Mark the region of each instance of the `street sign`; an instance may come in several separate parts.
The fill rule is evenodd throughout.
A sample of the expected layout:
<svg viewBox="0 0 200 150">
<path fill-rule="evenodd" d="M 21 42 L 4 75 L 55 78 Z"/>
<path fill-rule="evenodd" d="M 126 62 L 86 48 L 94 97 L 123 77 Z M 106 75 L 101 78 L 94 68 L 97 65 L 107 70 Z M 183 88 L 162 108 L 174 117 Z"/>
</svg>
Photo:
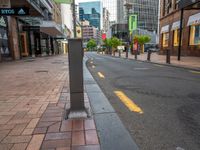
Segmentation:
<svg viewBox="0 0 200 150">
<path fill-rule="evenodd" d="M 23 31 L 40 31 L 40 26 L 24 26 L 22 27 Z"/>
<path fill-rule="evenodd" d="M 137 19 L 138 21 L 137 16 L 136 14 L 132 14 L 134 15 L 130 15 L 129 18 L 129 31 L 131 32 L 137 29 Z"/>
<path fill-rule="evenodd" d="M 24 16 L 29 15 L 29 8 L 25 7 L 19 7 L 15 8 L 0 8 L 0 15 L 3 16 Z"/>
</svg>

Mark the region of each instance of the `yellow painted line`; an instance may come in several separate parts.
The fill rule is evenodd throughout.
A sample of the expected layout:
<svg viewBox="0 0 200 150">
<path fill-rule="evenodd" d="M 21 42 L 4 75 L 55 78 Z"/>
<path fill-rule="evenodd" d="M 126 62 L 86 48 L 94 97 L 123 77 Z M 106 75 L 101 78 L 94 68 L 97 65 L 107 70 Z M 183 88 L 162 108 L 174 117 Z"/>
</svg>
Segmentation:
<svg viewBox="0 0 200 150">
<path fill-rule="evenodd" d="M 121 101 L 128 107 L 130 111 L 135 112 L 141 114 L 143 114 L 144 113 L 140 107 L 138 106 L 128 97 L 121 91 L 114 91 L 114 92 Z"/>
<path fill-rule="evenodd" d="M 200 74 L 200 71 L 192 71 L 192 70 L 189 72 L 196 74 Z"/>
<path fill-rule="evenodd" d="M 105 78 L 105 76 L 100 72 L 98 72 L 99 77 L 101 78 Z"/>
<path fill-rule="evenodd" d="M 92 66 L 93 70 L 95 67 L 93 64 Z"/>
</svg>

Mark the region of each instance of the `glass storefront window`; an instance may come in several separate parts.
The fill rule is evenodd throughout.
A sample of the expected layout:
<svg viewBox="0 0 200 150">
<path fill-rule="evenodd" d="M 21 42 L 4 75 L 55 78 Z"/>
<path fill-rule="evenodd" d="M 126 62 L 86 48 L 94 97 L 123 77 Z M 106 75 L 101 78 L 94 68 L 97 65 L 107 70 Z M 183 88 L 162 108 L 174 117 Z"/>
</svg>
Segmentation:
<svg viewBox="0 0 200 150">
<path fill-rule="evenodd" d="M 169 33 L 163 33 L 163 37 L 162 44 L 163 47 L 168 47 L 169 39 Z"/>
<path fill-rule="evenodd" d="M 179 46 L 179 36 L 180 30 L 178 29 L 176 30 L 174 30 L 173 35 L 173 46 Z"/>
<path fill-rule="evenodd" d="M 192 25 L 190 28 L 190 40 L 189 45 L 200 45 L 200 25 Z"/>
</svg>

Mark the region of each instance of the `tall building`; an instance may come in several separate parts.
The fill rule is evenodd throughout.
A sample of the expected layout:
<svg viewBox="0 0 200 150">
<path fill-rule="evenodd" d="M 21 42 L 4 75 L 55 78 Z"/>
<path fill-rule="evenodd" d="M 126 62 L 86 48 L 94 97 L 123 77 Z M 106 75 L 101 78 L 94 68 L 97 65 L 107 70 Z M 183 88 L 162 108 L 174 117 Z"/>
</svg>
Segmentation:
<svg viewBox="0 0 200 150">
<path fill-rule="evenodd" d="M 160 52 L 161 54 L 165 54 L 167 49 L 169 49 L 170 50 L 172 55 L 181 55 L 179 54 L 186 56 L 200 56 L 200 5 L 200 1 L 198 0 L 166 0 L 161 0 L 160 13 Z M 183 10 L 182 29 L 182 40 L 183 41 L 179 42 L 180 36 L 181 13 L 181 9 Z M 179 50 L 179 43 L 181 43 L 180 48 Z"/>
<path fill-rule="evenodd" d="M 115 22 L 117 22 L 117 0 L 102 0 L 103 8 L 106 8 L 108 11 L 110 15 L 109 19 L 110 17 L 110 21 L 117 23 Z"/>
<path fill-rule="evenodd" d="M 102 6 L 100 1 L 96 1 L 92 2 L 87 2 L 79 3 L 79 20 L 81 21 L 88 20 L 90 23 L 90 25 L 95 27 L 99 29 L 100 30 L 101 28 Z"/>
<path fill-rule="evenodd" d="M 97 44 L 99 41 L 99 35 L 100 37 L 98 28 L 94 28 L 96 27 L 90 25 L 89 21 L 85 20 L 86 21 L 82 21 L 81 24 L 82 28 L 83 42 L 86 43 L 91 39 L 92 39 L 96 40 Z M 86 45 L 85 43 L 84 45 Z"/>
<path fill-rule="evenodd" d="M 106 33 L 109 31 L 110 25 L 110 14 L 108 10 L 106 9 L 108 8 L 103 8 L 103 32 Z"/>
<path fill-rule="evenodd" d="M 118 0 L 117 3 L 117 9 L 118 7 L 117 13 L 118 13 L 117 17 L 118 23 L 122 23 L 127 22 L 127 11 L 124 5 L 126 2 L 132 4 L 132 9 L 130 10 L 130 14 L 137 14 L 138 16 L 138 28 L 144 30 L 150 31 L 153 32 L 157 32 L 158 24 L 158 14 L 159 0 L 125 0 L 127 1 L 122 0 Z"/>
</svg>

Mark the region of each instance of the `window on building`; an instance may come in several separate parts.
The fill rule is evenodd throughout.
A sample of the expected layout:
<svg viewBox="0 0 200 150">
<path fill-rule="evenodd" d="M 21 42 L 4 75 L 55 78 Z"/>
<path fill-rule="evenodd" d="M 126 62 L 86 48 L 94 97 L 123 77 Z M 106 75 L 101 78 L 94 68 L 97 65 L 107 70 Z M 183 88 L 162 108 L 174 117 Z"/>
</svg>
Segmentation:
<svg viewBox="0 0 200 150">
<path fill-rule="evenodd" d="M 190 43 L 188 44 L 193 45 L 200 45 L 200 24 L 198 25 L 192 25 L 190 28 Z"/>
<path fill-rule="evenodd" d="M 178 29 L 176 30 L 174 30 L 173 33 L 173 46 L 179 46 L 179 36 L 180 30 Z"/>
<path fill-rule="evenodd" d="M 168 47 L 169 39 L 169 32 L 165 33 L 163 33 L 163 34 L 162 38 L 163 36 L 162 41 L 162 46 L 164 47 Z"/>
</svg>

